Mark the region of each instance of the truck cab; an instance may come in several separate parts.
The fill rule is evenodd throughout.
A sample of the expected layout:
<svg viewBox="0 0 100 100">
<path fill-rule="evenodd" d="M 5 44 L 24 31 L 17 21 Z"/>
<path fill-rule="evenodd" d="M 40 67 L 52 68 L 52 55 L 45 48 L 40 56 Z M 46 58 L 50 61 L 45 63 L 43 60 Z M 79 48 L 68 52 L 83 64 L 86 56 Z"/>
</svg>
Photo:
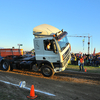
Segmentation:
<svg viewBox="0 0 100 100">
<path fill-rule="evenodd" d="M 33 33 L 34 37 L 35 37 L 33 41 L 34 41 L 34 45 L 35 53 L 36 64 L 38 67 L 38 69 L 41 69 L 42 74 L 45 76 L 49 77 L 53 75 L 58 72 L 64 71 L 67 66 L 69 61 L 71 57 L 70 52 L 70 43 L 68 42 L 67 35 L 68 33 L 66 31 L 60 30 L 50 25 L 46 24 L 43 24 L 38 26 L 33 29 Z M 47 46 L 50 42 L 51 46 L 50 44 L 50 50 L 47 49 Z"/>
</svg>

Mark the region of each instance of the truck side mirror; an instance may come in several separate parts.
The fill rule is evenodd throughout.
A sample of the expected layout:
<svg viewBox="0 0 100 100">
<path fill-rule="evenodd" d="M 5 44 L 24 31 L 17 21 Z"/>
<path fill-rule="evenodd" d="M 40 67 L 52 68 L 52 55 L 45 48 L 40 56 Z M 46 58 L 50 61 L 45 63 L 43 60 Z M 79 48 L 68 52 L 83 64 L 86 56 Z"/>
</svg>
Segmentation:
<svg viewBox="0 0 100 100">
<path fill-rule="evenodd" d="M 56 41 L 52 41 L 52 44 L 53 52 L 57 54 L 57 50 L 55 42 Z"/>
</svg>

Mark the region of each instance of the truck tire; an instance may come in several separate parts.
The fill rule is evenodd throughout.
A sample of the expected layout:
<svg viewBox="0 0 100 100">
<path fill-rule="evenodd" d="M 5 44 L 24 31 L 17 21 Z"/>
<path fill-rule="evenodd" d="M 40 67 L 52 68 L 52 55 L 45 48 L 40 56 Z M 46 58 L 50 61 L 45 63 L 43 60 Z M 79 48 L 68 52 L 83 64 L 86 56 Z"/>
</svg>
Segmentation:
<svg viewBox="0 0 100 100">
<path fill-rule="evenodd" d="M 39 69 L 37 65 L 36 64 L 32 64 L 31 69 L 32 71 L 37 72 Z"/>
<path fill-rule="evenodd" d="M 2 64 L 1 68 L 2 66 L 2 70 L 6 71 L 10 71 L 13 70 L 10 65 L 8 61 L 3 61 Z"/>
<path fill-rule="evenodd" d="M 52 68 L 48 65 L 44 65 L 41 67 L 41 71 L 44 76 L 49 77 L 53 76 L 54 75 L 54 71 L 53 68 Z"/>
</svg>

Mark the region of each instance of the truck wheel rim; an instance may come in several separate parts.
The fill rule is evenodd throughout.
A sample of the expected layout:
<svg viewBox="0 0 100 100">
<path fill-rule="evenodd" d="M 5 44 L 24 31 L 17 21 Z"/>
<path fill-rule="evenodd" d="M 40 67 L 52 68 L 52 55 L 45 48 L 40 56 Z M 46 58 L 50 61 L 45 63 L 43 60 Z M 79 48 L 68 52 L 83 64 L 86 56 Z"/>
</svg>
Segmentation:
<svg viewBox="0 0 100 100">
<path fill-rule="evenodd" d="M 51 70 L 48 68 L 44 68 L 43 71 L 44 74 L 48 76 L 49 74 L 50 76 Z"/>
<path fill-rule="evenodd" d="M 3 69 L 7 69 L 8 65 L 8 63 L 4 62 L 3 65 Z"/>
</svg>

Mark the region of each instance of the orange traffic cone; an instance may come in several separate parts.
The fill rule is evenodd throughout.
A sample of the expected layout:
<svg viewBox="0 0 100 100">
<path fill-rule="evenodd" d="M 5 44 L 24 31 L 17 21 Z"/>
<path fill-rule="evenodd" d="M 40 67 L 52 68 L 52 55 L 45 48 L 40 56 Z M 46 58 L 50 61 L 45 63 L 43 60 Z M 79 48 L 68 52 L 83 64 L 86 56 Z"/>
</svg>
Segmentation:
<svg viewBox="0 0 100 100">
<path fill-rule="evenodd" d="M 85 72 L 87 72 L 86 68 L 85 67 Z"/>
<path fill-rule="evenodd" d="M 34 85 L 32 85 L 31 88 L 30 92 L 30 96 L 27 96 L 27 98 L 34 99 L 38 96 L 36 95 L 35 94 L 34 89 Z"/>
</svg>

